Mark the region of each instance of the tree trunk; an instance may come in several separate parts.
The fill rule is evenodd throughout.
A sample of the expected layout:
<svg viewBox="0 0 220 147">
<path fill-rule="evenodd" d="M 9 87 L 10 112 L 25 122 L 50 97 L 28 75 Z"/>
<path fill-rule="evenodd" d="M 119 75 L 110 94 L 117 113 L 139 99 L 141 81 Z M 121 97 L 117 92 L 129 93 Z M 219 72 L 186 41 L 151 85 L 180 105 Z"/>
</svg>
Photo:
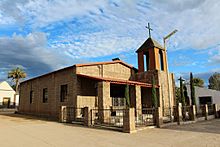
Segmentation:
<svg viewBox="0 0 220 147">
<path fill-rule="evenodd" d="M 16 94 L 18 94 L 19 93 L 18 88 L 19 84 L 19 80 L 17 78 L 15 82 L 16 82 Z"/>
</svg>

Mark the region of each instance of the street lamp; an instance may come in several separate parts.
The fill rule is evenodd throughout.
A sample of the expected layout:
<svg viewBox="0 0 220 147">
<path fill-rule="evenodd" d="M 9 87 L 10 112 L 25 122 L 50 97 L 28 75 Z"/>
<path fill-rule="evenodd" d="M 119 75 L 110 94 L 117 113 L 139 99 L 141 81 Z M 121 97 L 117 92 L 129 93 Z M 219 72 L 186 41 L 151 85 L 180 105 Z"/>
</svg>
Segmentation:
<svg viewBox="0 0 220 147">
<path fill-rule="evenodd" d="M 169 73 L 168 62 L 168 58 L 166 55 L 167 63 L 167 77 L 168 91 L 169 106 L 170 112 L 170 119 L 172 122 L 172 116 L 171 101 L 170 86 Z M 164 45 L 164 49 L 166 53 L 167 52 L 166 47 L 166 40 L 168 39 L 178 31 L 176 28 L 174 31 L 173 31 L 163 38 Z"/>
<path fill-rule="evenodd" d="M 165 51 L 166 49 L 166 40 L 168 39 L 178 31 L 176 28 L 174 31 L 173 31 L 163 38 L 164 46 Z"/>
</svg>

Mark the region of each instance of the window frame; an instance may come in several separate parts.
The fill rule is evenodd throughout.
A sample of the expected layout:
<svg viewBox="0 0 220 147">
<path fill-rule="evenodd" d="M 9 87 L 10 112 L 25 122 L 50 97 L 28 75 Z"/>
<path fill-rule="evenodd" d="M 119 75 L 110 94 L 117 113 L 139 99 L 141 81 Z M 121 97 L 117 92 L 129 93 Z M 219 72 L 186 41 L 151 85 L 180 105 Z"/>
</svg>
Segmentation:
<svg viewBox="0 0 220 147">
<path fill-rule="evenodd" d="M 68 91 L 68 84 L 64 84 L 60 86 L 60 102 L 63 102 L 67 101 Z M 65 87 L 65 88 L 64 89 L 64 87 Z"/>
<path fill-rule="evenodd" d="M 33 99 L 34 91 L 32 89 L 29 94 L 29 101 L 31 105 L 33 103 Z"/>
<path fill-rule="evenodd" d="M 48 88 L 43 88 L 43 103 L 48 103 Z"/>
</svg>

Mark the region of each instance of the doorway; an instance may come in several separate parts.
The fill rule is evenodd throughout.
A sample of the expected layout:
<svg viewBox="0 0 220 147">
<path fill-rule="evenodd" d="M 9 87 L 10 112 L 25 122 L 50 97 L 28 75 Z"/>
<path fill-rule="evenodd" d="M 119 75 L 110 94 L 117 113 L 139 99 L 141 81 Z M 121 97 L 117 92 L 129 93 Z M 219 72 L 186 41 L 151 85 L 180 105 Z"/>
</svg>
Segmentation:
<svg viewBox="0 0 220 147">
<path fill-rule="evenodd" d="M 212 97 L 210 96 L 201 96 L 203 97 L 199 97 L 199 104 L 201 105 L 205 105 L 206 104 L 211 105 L 212 103 Z"/>
<path fill-rule="evenodd" d="M 10 98 L 3 98 L 3 107 L 5 108 L 9 108 L 10 106 Z"/>
</svg>

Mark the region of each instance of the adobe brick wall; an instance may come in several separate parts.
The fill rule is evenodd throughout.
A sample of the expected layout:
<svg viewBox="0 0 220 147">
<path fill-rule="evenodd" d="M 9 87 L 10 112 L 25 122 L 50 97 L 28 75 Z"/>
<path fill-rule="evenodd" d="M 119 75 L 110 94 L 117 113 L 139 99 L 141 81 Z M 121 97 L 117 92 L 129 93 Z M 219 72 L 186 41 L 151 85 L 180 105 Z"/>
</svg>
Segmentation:
<svg viewBox="0 0 220 147">
<path fill-rule="evenodd" d="M 111 78 L 128 80 L 134 72 L 132 69 L 120 63 L 113 63 L 115 64 L 97 65 L 78 67 L 70 67 L 57 71 L 26 81 L 21 83 L 20 96 L 20 103 L 19 112 L 22 113 L 41 116 L 50 117 L 57 119 L 59 118 L 60 108 L 62 105 L 69 106 L 82 107 L 87 106 L 91 108 L 97 107 L 98 103 L 97 93 L 95 90 L 95 85 L 98 86 L 98 82 L 93 80 L 86 79 L 79 77 L 77 78 L 76 72 L 79 73 L 91 76 L 111 77 Z M 109 83 L 104 83 L 102 88 L 100 88 L 104 90 L 103 95 L 105 101 L 100 108 L 105 108 L 111 106 L 111 99 L 109 98 L 107 102 L 105 97 L 111 97 L 108 91 L 110 91 Z M 60 102 L 60 86 L 68 83 L 68 97 L 66 102 Z M 43 89 L 48 87 L 48 102 L 43 104 Z M 32 89 L 34 91 L 33 100 L 30 104 L 30 92 Z"/>
<path fill-rule="evenodd" d="M 82 74 L 90 76 L 101 77 L 112 78 L 126 80 L 130 79 L 131 75 L 133 74 L 133 70 L 130 68 L 121 64 L 122 63 L 116 63 L 112 64 L 96 65 L 77 67 L 77 72 L 78 74 Z"/>
<path fill-rule="evenodd" d="M 160 91 L 160 97 L 161 105 L 159 106 L 162 106 L 166 108 L 169 108 L 169 95 L 168 90 L 171 90 L 170 91 L 171 107 L 175 105 L 175 83 L 174 76 L 171 72 L 169 75 L 169 89 L 168 89 L 167 73 L 163 71 L 159 71 L 159 77 L 158 75 L 159 79 Z"/>
<path fill-rule="evenodd" d="M 160 86 L 159 91 L 160 94 L 159 95 L 160 102 L 159 106 L 163 108 L 163 107 L 168 108 L 169 108 L 169 103 L 168 88 L 167 73 L 166 71 L 154 70 L 150 70 L 145 72 L 139 73 L 132 77 L 133 80 L 136 80 L 141 82 L 152 83 L 152 79 L 154 75 L 155 80 L 155 84 L 159 85 Z M 169 81 L 169 86 L 171 101 L 171 107 L 175 105 L 175 81 L 174 77 L 175 78 L 173 73 L 169 73 L 169 77 L 170 83 Z M 148 97 L 150 97 L 149 95 Z"/>
<path fill-rule="evenodd" d="M 21 83 L 20 90 L 20 102 L 19 111 L 20 113 L 36 115 L 54 118 L 57 119 L 59 118 L 60 106 L 63 105 L 75 105 L 76 101 L 76 90 L 77 90 L 76 86 L 77 78 L 75 73 L 75 69 L 76 68 L 72 67 L 71 68 L 67 68 L 58 72 L 56 72 L 31 80 Z M 65 102 L 60 102 L 60 86 L 66 84 L 68 84 L 68 92 L 67 101 Z M 47 103 L 43 103 L 43 88 L 48 88 L 48 101 Z M 34 90 L 33 101 L 34 102 L 30 103 L 30 91 Z"/>
<path fill-rule="evenodd" d="M 82 96 L 78 95 L 77 98 L 77 106 L 78 108 L 82 108 L 87 107 L 91 109 L 93 108 L 93 109 L 97 107 L 98 107 L 98 96 Z"/>
</svg>

